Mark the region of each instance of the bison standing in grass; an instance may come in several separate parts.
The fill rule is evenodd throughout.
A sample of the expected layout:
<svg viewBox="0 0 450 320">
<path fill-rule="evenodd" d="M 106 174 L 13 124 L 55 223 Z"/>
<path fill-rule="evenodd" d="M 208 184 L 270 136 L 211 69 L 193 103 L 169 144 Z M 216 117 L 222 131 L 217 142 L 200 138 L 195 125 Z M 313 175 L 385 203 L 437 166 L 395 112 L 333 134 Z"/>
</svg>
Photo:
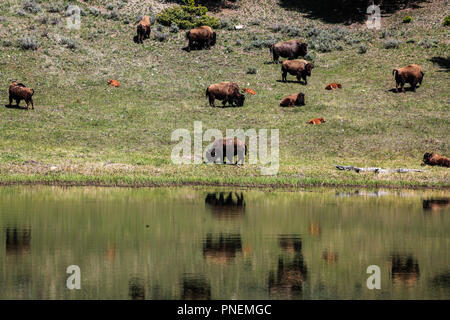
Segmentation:
<svg viewBox="0 0 450 320">
<path fill-rule="evenodd" d="M 32 106 L 32 109 L 34 109 L 34 104 L 32 98 L 35 89 L 27 88 L 24 84 L 14 81 L 10 84 L 9 91 L 9 105 L 12 105 L 12 101 L 16 99 L 16 104 L 18 107 L 21 100 L 25 100 L 27 106 L 27 110 L 29 107 L 30 102 Z"/>
<path fill-rule="evenodd" d="M 292 60 L 297 58 L 300 56 L 305 56 L 307 53 L 307 44 L 303 43 L 299 40 L 292 40 L 279 42 L 270 47 L 270 50 L 273 56 L 273 63 L 279 63 L 278 60 L 280 56 Z"/>
<path fill-rule="evenodd" d="M 192 48 L 202 49 L 201 48 L 205 47 L 208 49 L 216 43 L 216 33 L 211 27 L 207 26 L 202 26 L 190 30 L 186 32 L 186 37 L 188 40 L 188 45 L 186 49 L 189 53 Z"/>
<path fill-rule="evenodd" d="M 287 73 L 291 74 L 296 76 L 298 81 L 301 82 L 301 78 L 303 78 L 305 85 L 307 84 L 307 76 L 311 76 L 311 71 L 313 67 L 311 63 L 305 60 L 301 59 L 298 59 L 294 60 L 287 60 L 283 61 L 281 71 L 282 69 L 282 81 L 285 82 L 287 81 Z"/>
<path fill-rule="evenodd" d="M 146 16 L 144 16 L 138 24 L 137 27 L 137 42 L 139 43 L 143 43 L 143 40 L 148 38 L 150 37 L 151 29 L 151 23 L 149 18 L 146 14 Z"/>
<path fill-rule="evenodd" d="M 401 91 L 405 92 L 404 87 L 405 83 L 409 83 L 413 91 L 415 92 L 417 84 L 422 84 L 424 74 L 420 66 L 416 64 L 412 64 L 402 68 L 398 68 L 393 70 L 393 75 L 395 76 L 396 84 L 396 92 L 398 92 L 398 86 L 401 85 Z"/>
<path fill-rule="evenodd" d="M 450 159 L 444 156 L 439 155 L 433 152 L 431 153 L 425 153 L 423 159 L 423 163 L 429 165 L 433 166 L 437 166 L 450 167 Z"/>
<path fill-rule="evenodd" d="M 210 106 L 214 108 L 215 99 L 222 100 L 223 107 L 228 102 L 230 106 L 236 105 L 239 107 L 243 106 L 245 100 L 245 96 L 240 93 L 239 87 L 236 83 L 232 82 L 224 82 L 220 83 L 209 85 L 206 91 L 206 96 L 209 100 Z"/>
<path fill-rule="evenodd" d="M 305 105 L 304 95 L 303 93 L 300 93 L 296 94 L 290 95 L 286 97 L 280 102 L 280 106 L 284 107 L 297 106 L 301 106 Z"/>
<path fill-rule="evenodd" d="M 206 155 L 208 162 L 214 162 L 219 158 L 225 165 L 225 158 L 228 158 L 229 163 L 233 163 L 235 155 L 239 156 L 237 160 L 234 164 L 238 164 L 240 162 L 244 165 L 245 156 L 247 153 L 247 149 L 245 143 L 241 141 L 236 138 L 224 138 L 215 140 L 211 148 L 207 150 Z M 230 154 L 227 154 L 227 146 L 230 150 Z"/>
</svg>

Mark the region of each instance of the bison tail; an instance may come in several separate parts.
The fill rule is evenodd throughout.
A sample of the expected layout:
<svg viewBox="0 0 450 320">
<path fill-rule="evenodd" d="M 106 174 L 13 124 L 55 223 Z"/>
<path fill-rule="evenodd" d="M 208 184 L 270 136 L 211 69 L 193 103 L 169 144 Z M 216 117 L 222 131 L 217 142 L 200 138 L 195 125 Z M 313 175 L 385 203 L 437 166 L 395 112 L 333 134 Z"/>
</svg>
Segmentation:
<svg viewBox="0 0 450 320">
<path fill-rule="evenodd" d="M 189 39 L 190 31 L 189 29 L 186 33 L 186 38 Z"/>
<path fill-rule="evenodd" d="M 206 90 L 206 94 L 205 97 L 208 98 L 209 96 L 209 86 Z"/>
<path fill-rule="evenodd" d="M 216 43 L 216 32 L 213 32 L 212 41 L 212 45 L 215 45 Z"/>
<path fill-rule="evenodd" d="M 33 89 L 31 89 L 32 94 L 30 95 L 33 96 L 35 91 L 34 89 Z"/>
<path fill-rule="evenodd" d="M 398 72 L 397 68 L 396 70 L 395 68 L 392 73 L 392 75 L 396 76 L 396 75 Z"/>
</svg>

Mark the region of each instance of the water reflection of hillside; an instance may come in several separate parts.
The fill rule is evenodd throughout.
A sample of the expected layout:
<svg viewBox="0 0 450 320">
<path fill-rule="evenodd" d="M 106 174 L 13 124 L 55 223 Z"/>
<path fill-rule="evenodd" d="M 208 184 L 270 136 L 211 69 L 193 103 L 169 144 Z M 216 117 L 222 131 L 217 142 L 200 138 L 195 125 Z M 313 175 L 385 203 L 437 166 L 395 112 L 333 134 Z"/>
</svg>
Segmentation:
<svg viewBox="0 0 450 320">
<path fill-rule="evenodd" d="M 406 255 L 394 254 L 391 258 L 392 267 L 391 270 L 392 280 L 394 284 L 399 285 L 405 285 L 408 287 L 412 287 L 416 286 L 420 276 L 420 271 L 418 261 L 411 255 Z"/>
<path fill-rule="evenodd" d="M 242 245 L 241 236 L 238 234 L 229 234 L 225 235 L 221 234 L 207 234 L 203 242 L 203 254 L 207 262 L 213 262 L 219 264 L 227 264 L 233 261 L 237 254 L 242 252 Z"/>
<path fill-rule="evenodd" d="M 245 204 L 244 197 L 243 193 L 231 192 L 220 192 L 218 193 L 208 193 L 205 199 L 205 203 L 207 207 L 212 212 L 213 216 L 219 219 L 230 219 L 243 216 L 245 213 Z"/>
<path fill-rule="evenodd" d="M 279 246 L 282 250 L 282 254 L 279 254 L 277 270 L 270 270 L 268 278 L 268 284 L 269 294 L 271 298 L 286 299 L 297 299 L 302 298 L 303 283 L 306 279 L 307 273 L 307 267 L 302 254 L 302 241 L 299 235 L 279 235 L 278 240 Z"/>
<path fill-rule="evenodd" d="M 210 283 L 204 275 L 200 275 L 184 274 L 181 283 L 182 286 L 181 289 L 182 294 L 181 299 L 184 300 L 211 300 L 211 287 Z"/>
<path fill-rule="evenodd" d="M 30 254 L 31 244 L 31 227 L 18 228 L 16 227 L 8 227 L 5 231 L 6 235 L 6 239 L 5 244 L 6 253 L 8 256 L 12 256 L 25 255 Z"/>
<path fill-rule="evenodd" d="M 422 202 L 422 206 L 424 211 L 437 211 L 441 210 L 450 206 L 450 199 L 446 198 L 442 198 L 444 199 L 424 199 Z"/>
</svg>

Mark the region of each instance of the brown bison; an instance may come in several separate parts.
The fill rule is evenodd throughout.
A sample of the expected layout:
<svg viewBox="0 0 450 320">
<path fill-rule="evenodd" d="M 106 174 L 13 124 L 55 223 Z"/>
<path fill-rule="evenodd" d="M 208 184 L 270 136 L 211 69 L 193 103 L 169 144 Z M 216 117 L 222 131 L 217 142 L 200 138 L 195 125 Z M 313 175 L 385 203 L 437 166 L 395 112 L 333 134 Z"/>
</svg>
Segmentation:
<svg viewBox="0 0 450 320">
<path fill-rule="evenodd" d="M 109 79 L 108 82 L 109 85 L 115 87 L 120 87 L 120 84 L 117 80 Z"/>
<path fill-rule="evenodd" d="M 206 90 L 206 96 L 209 100 L 210 106 L 214 107 L 214 103 L 215 99 L 222 100 L 223 107 L 228 102 L 230 106 L 236 105 L 239 107 L 243 106 L 245 100 L 245 96 L 239 92 L 239 87 L 236 83 L 232 82 L 223 82 L 221 83 L 213 84 L 209 86 Z"/>
<path fill-rule="evenodd" d="M 441 156 L 433 152 L 431 153 L 425 153 L 423 157 L 423 163 L 429 165 L 433 166 L 437 166 L 450 167 L 450 159 L 444 156 Z"/>
<path fill-rule="evenodd" d="M 186 32 L 186 37 L 188 40 L 188 45 L 186 49 L 189 53 L 192 48 L 200 49 L 204 47 L 208 49 L 216 43 L 216 33 L 211 27 L 207 26 L 202 26 L 190 30 Z"/>
<path fill-rule="evenodd" d="M 282 81 L 285 82 L 287 81 L 287 73 L 291 74 L 296 76 L 298 81 L 301 82 L 301 78 L 303 78 L 306 86 L 307 82 L 307 76 L 311 76 L 311 71 L 313 67 L 310 62 L 307 61 L 302 59 L 299 59 L 295 60 L 286 60 L 282 62 Z"/>
<path fill-rule="evenodd" d="M 416 64 L 412 64 L 402 68 L 398 68 L 393 70 L 393 75 L 395 76 L 396 84 L 396 93 L 398 90 L 399 83 L 402 91 L 405 92 L 404 87 L 405 83 L 409 83 L 413 91 L 415 92 L 418 82 L 421 86 L 424 74 L 422 71 L 420 66 Z"/>
<path fill-rule="evenodd" d="M 342 85 L 338 83 L 332 83 L 328 84 L 325 88 L 325 90 L 334 90 L 340 88 L 342 88 Z"/>
<path fill-rule="evenodd" d="M 305 105 L 304 94 L 300 92 L 301 93 L 295 94 L 293 94 L 286 97 L 280 102 L 280 106 L 284 107 L 297 106 L 301 106 Z"/>
<path fill-rule="evenodd" d="M 244 165 L 245 156 L 247 153 L 247 149 L 245 143 L 241 141 L 236 138 L 224 138 L 215 140 L 211 148 L 207 150 L 206 155 L 208 162 L 214 162 L 219 158 L 225 165 L 225 157 L 228 159 L 229 163 L 233 163 L 234 158 L 237 154 L 238 158 L 234 164 L 238 164 L 240 162 Z M 233 154 L 227 154 L 227 146 L 232 150 Z"/>
<path fill-rule="evenodd" d="M 315 118 L 308 121 L 307 124 L 321 124 L 326 122 L 324 118 L 322 117 L 320 118 Z"/>
<path fill-rule="evenodd" d="M 21 100 L 25 100 L 27 106 L 27 110 L 29 107 L 30 102 L 32 106 L 32 109 L 34 109 L 34 104 L 32 98 L 35 89 L 27 88 L 24 84 L 14 81 L 10 84 L 9 91 L 9 105 L 12 105 L 12 101 L 16 99 L 16 104 L 18 107 Z"/>
<path fill-rule="evenodd" d="M 280 42 L 270 46 L 270 50 L 273 56 L 273 63 L 279 63 L 278 59 L 280 56 L 292 60 L 297 58 L 300 56 L 305 56 L 307 53 L 307 44 L 303 43 L 299 40 L 292 40 Z"/>
<path fill-rule="evenodd" d="M 137 42 L 139 43 L 143 43 L 143 40 L 148 38 L 150 37 L 151 29 L 151 23 L 149 17 L 146 15 L 145 15 L 138 24 L 137 27 Z"/>
</svg>

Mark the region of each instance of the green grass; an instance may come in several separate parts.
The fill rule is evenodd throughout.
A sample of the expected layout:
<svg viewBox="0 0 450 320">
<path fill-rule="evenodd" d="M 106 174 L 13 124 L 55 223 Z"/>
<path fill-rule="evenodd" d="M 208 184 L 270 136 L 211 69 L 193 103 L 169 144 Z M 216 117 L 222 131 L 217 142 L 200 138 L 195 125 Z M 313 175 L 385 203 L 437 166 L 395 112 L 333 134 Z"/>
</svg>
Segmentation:
<svg viewBox="0 0 450 320">
<path fill-rule="evenodd" d="M 301 29 L 300 37 L 308 41 L 307 33 L 312 27 L 330 30 L 336 27 L 308 19 L 297 12 L 284 10 L 273 1 L 264 2 L 250 1 L 238 9 L 216 14 L 220 19 L 230 21 L 230 25 L 244 24 L 244 30 L 217 29 L 217 45 L 210 50 L 186 52 L 180 49 L 186 45 L 184 32 L 170 33 L 167 41 L 146 40 L 142 46 L 132 42 L 135 30 L 133 17 L 149 12 L 148 5 L 156 12 L 165 6 L 155 1 L 129 2 L 119 11 L 119 20 L 106 19 L 102 16 L 82 16 L 81 30 L 67 30 L 63 14 L 46 12 L 50 4 L 42 3 L 42 13 L 17 16 L 10 0 L 0 5 L 0 33 L 13 44 L 0 49 L 0 87 L 4 88 L 3 101 L 7 104 L 7 88 L 11 79 L 17 79 L 35 89 L 35 111 L 0 107 L 0 182 L 54 182 L 117 184 L 129 185 L 202 183 L 288 186 L 315 185 L 364 185 L 449 187 L 448 168 L 419 167 L 423 153 L 432 151 L 449 156 L 449 111 L 448 70 L 430 60 L 434 57 L 448 58 L 448 30 L 442 25 L 444 0 L 414 10 L 414 24 L 402 24 L 403 13 L 399 12 L 384 20 L 381 31 L 368 31 L 363 25 L 339 28 L 348 30 L 342 40 L 335 40 L 343 49 L 324 53 L 310 49 L 315 67 L 306 87 L 296 83 L 281 83 L 280 65 L 272 65 L 268 48 L 247 49 L 254 39 L 290 39 L 284 32 L 272 32 L 269 27 L 278 22 Z M 193 122 L 203 121 L 203 129 L 214 128 L 224 131 L 228 128 L 280 129 L 280 171 L 277 177 L 261 177 L 258 166 L 247 165 L 243 167 L 198 165 L 174 166 L 169 158 L 174 144 L 170 141 L 171 131 L 180 128 L 193 129 Z M 232 81 L 256 91 L 256 96 L 248 96 L 242 108 L 210 108 L 204 96 L 207 85 L 222 81 Z M 395 87 L 392 70 L 410 63 L 422 64 L 425 74 L 423 85 L 414 93 L 397 94 L 387 91 Z M 361 174 L 337 171 L 332 164 L 363 166 L 424 168 L 425 172 L 387 175 Z M 306 96 L 306 106 L 297 108 L 279 108 L 282 97 L 302 91 Z M 25 51 L 16 46 L 17 40 L 25 36 L 34 36 L 41 46 L 37 51 Z M 399 49 L 383 49 L 382 31 L 401 42 Z M 323 89 L 330 82 L 341 82 L 344 88 L 330 93 Z M 324 117 L 327 122 L 320 126 L 309 126 L 305 123 L 313 117 Z M 42 16 L 62 19 L 58 25 L 41 24 L 39 20 Z M 436 39 L 437 45 L 427 48 L 417 45 L 423 39 Z M 77 45 L 73 50 L 58 42 L 62 37 L 73 40 Z M 88 2 L 106 13 L 106 1 Z M 107 87 L 109 77 L 120 81 L 121 88 Z M 367 52 L 361 55 L 358 50 L 362 43 L 367 46 Z M 257 68 L 257 74 L 247 74 L 248 68 Z M 263 22 L 259 26 L 249 23 L 258 18 Z M 86 3 L 79 1 L 80 6 L 89 13 Z"/>
</svg>

